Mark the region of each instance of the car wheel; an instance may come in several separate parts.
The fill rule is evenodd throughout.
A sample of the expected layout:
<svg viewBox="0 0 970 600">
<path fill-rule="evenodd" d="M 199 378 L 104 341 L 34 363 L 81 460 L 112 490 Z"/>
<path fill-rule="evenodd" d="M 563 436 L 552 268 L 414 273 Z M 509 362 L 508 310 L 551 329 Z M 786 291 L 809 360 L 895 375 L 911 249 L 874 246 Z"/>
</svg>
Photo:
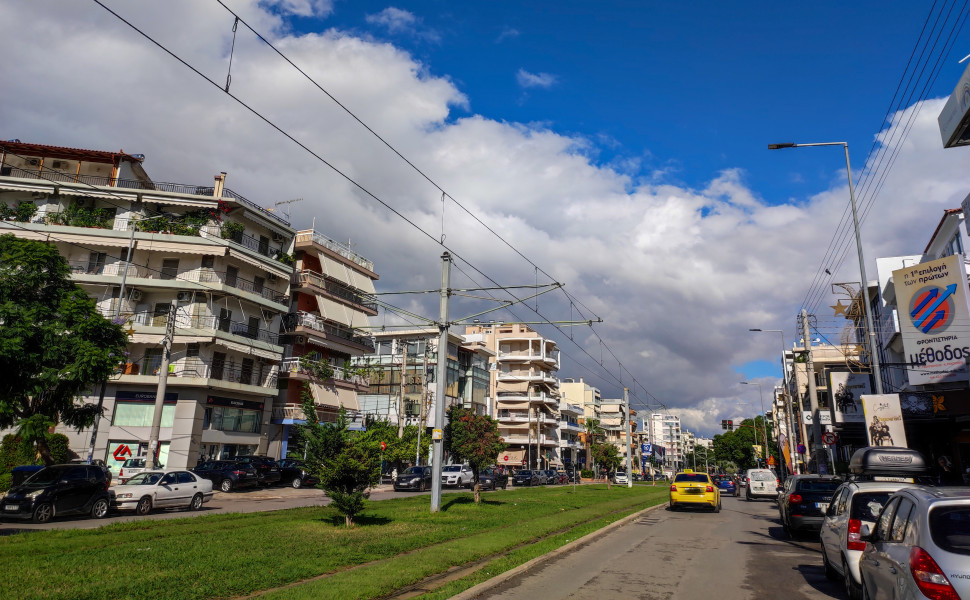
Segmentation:
<svg viewBox="0 0 970 600">
<path fill-rule="evenodd" d="M 220 491 L 228 493 L 233 489 L 233 483 L 231 479 L 226 478 L 221 481 L 220 486 Z"/>
<path fill-rule="evenodd" d="M 192 511 L 196 511 L 200 510 L 203 504 L 204 500 L 202 494 L 196 494 L 193 498 L 188 508 Z"/>
<path fill-rule="evenodd" d="M 295 489 L 299 489 L 303 486 L 303 482 L 301 477 L 294 477 L 292 481 L 291 482 L 291 487 Z"/>
<path fill-rule="evenodd" d="M 146 497 L 140 499 L 136 506 L 135 511 L 136 514 L 142 516 L 147 515 L 151 512 L 152 508 L 152 503 L 150 498 Z"/>
<path fill-rule="evenodd" d="M 721 510 L 722 506 L 720 501 L 719 499 L 716 507 L 714 511 L 715 513 L 719 513 Z"/>
<path fill-rule="evenodd" d="M 843 557 L 842 564 L 844 575 L 843 579 L 846 593 L 850 600 L 862 600 L 863 596 L 863 590 L 861 585 L 857 585 L 853 580 L 852 575 L 844 558 Z"/>
<path fill-rule="evenodd" d="M 42 503 L 36 507 L 32 516 L 32 520 L 37 523 L 47 523 L 53 518 L 53 506 L 49 503 Z"/>
<path fill-rule="evenodd" d="M 838 581 L 839 575 L 838 573 L 831 564 L 827 557 L 824 546 L 823 543 L 821 549 L 824 573 L 827 580 L 832 581 Z"/>
<path fill-rule="evenodd" d="M 107 516 L 109 509 L 109 501 L 103 497 L 94 502 L 90 514 L 92 518 L 101 519 Z"/>
</svg>

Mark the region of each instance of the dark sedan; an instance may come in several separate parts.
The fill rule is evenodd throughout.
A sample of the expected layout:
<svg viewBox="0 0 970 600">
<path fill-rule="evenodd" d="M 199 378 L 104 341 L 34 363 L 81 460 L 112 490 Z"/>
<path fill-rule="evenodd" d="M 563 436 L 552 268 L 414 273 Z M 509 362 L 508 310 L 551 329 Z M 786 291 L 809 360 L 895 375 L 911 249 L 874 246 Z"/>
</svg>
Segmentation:
<svg viewBox="0 0 970 600">
<path fill-rule="evenodd" d="M 190 470 L 198 475 L 213 482 L 213 487 L 224 492 L 229 492 L 234 489 L 246 487 L 256 487 L 259 483 L 259 477 L 255 468 L 252 464 L 236 461 L 219 460 L 215 461 L 208 461 Z"/>
<path fill-rule="evenodd" d="M 820 531 L 824 513 L 827 509 L 834 492 L 843 481 L 839 478 L 830 476 L 810 475 L 795 475 L 786 480 L 784 487 L 778 489 L 782 492 L 778 498 L 778 502 L 781 520 L 784 531 L 794 538 L 795 532 L 805 532 L 816 533 Z"/>
<path fill-rule="evenodd" d="M 506 489 L 508 485 L 509 478 L 507 474 L 493 468 L 489 468 L 482 471 L 479 475 L 479 480 L 481 488 L 494 490 L 498 488 Z"/>
<path fill-rule="evenodd" d="M 46 523 L 54 517 L 81 514 L 89 515 L 94 518 L 104 518 L 108 514 L 111 499 L 108 489 L 108 481 L 102 469 L 98 466 L 67 464 L 49 466 L 38 471 L 18 486 L 12 488 L 0 501 L 0 517 L 6 518 L 29 519 L 39 523 Z"/>
<path fill-rule="evenodd" d="M 514 474 L 512 481 L 513 486 L 533 486 L 540 485 L 541 481 L 539 471 L 529 470 L 520 470 Z"/>
<path fill-rule="evenodd" d="M 281 482 L 296 489 L 306 486 L 315 486 L 319 481 L 317 477 L 307 470 L 307 466 L 302 461 L 294 459 L 284 459 L 278 462 L 281 472 Z"/>
<path fill-rule="evenodd" d="M 432 468 L 429 466 L 413 466 L 406 469 L 403 473 L 399 474 L 397 478 L 394 482 L 394 491 L 417 491 L 422 492 L 431 488 L 432 482 Z"/>
<path fill-rule="evenodd" d="M 237 456 L 234 460 L 251 464 L 255 467 L 258 477 L 258 481 L 260 485 L 268 486 L 279 483 L 282 479 L 280 466 L 275 459 L 265 456 Z"/>
</svg>

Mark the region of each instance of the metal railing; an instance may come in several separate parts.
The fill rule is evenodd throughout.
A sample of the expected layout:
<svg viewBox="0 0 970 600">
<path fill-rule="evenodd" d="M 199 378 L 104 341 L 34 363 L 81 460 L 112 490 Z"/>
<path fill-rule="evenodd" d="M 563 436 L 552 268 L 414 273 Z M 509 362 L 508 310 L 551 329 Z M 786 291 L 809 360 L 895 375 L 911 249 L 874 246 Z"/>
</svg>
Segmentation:
<svg viewBox="0 0 970 600">
<path fill-rule="evenodd" d="M 249 339 L 264 341 L 279 346 L 279 334 L 273 333 L 267 330 L 252 326 L 248 323 L 239 322 L 215 316 L 194 316 L 176 315 L 176 327 L 184 329 L 195 329 L 221 331 Z M 156 327 L 163 327 L 167 325 L 168 317 L 167 313 L 157 315 L 146 311 L 125 315 L 131 319 L 132 324 Z"/>
<path fill-rule="evenodd" d="M 281 255 L 282 251 L 281 247 L 270 245 L 269 241 L 260 239 L 241 232 L 234 234 L 224 238 L 256 252 L 264 256 L 271 258 L 275 258 Z"/>
<path fill-rule="evenodd" d="M 313 367 L 323 364 L 319 361 L 307 361 L 301 362 L 301 359 L 297 357 L 286 357 L 280 361 L 280 371 L 282 374 L 291 373 L 299 373 L 307 375 L 314 375 L 314 371 Z M 361 385 L 368 385 L 368 381 L 360 375 L 354 374 L 349 374 L 346 370 L 339 366 L 329 365 L 333 372 L 331 379 L 345 381 Z"/>
<path fill-rule="evenodd" d="M 214 186 L 202 186 L 187 184 L 123 179 L 104 176 L 82 175 L 70 174 L 51 169 L 27 170 L 10 166 L 4 166 L 12 171 L 9 176 L 30 179 L 37 179 L 62 183 L 80 183 L 94 186 L 111 187 L 126 189 L 162 191 L 198 196 L 214 196 Z M 228 188 L 223 189 L 223 198 L 228 197 L 259 211 L 288 226 L 290 225 L 289 221 L 272 211 L 260 206 Z"/>
<path fill-rule="evenodd" d="M 298 281 L 301 285 L 312 285 L 325 290 L 331 294 L 374 311 L 378 311 L 378 306 L 376 302 L 364 295 L 358 292 L 353 288 L 319 273 L 309 270 L 304 270 L 297 273 Z"/>
<path fill-rule="evenodd" d="M 301 326 L 349 341 L 366 347 L 373 350 L 374 346 L 371 338 L 359 335 L 348 329 L 334 325 L 325 321 L 319 316 L 304 311 L 300 311 L 296 313 L 288 313 L 284 319 L 284 326 L 288 332 L 294 331 L 296 327 Z"/>
<path fill-rule="evenodd" d="M 333 240 L 312 230 L 299 230 L 296 235 L 296 243 L 311 241 L 329 249 L 338 254 L 373 272 L 374 268 L 374 262 L 367 259 L 354 252 L 349 246 Z"/>
<path fill-rule="evenodd" d="M 275 365 L 269 367 L 257 364 L 249 365 L 244 365 L 234 360 L 218 361 L 206 361 L 196 357 L 188 357 L 169 364 L 169 377 L 209 379 L 262 387 L 275 388 L 277 384 L 278 371 Z M 158 375 L 161 367 L 161 356 L 153 356 L 144 359 L 139 363 L 141 374 L 153 376 Z"/>
</svg>

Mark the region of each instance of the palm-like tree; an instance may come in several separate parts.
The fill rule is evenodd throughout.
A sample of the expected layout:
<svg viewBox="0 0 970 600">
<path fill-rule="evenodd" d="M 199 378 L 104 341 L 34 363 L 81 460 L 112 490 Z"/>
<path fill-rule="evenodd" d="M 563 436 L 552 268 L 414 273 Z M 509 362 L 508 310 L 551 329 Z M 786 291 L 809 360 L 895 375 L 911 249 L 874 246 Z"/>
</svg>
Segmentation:
<svg viewBox="0 0 970 600">
<path fill-rule="evenodd" d="M 584 422 L 584 440 L 586 448 L 586 469 L 590 469 L 592 456 L 591 448 L 598 438 L 602 436 L 605 430 L 599 425 L 600 421 L 597 419 L 586 418 Z"/>
</svg>

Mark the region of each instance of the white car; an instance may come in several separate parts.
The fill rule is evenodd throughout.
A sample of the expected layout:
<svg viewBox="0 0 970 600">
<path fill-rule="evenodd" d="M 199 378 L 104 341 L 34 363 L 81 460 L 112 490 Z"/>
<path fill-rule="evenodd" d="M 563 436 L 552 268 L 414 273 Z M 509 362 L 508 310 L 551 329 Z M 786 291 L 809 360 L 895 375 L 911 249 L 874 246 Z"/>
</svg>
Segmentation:
<svg viewBox="0 0 970 600">
<path fill-rule="evenodd" d="M 468 487 L 472 487 L 473 483 L 473 474 L 470 465 L 447 465 L 442 468 L 441 482 L 443 486 Z"/>
<path fill-rule="evenodd" d="M 614 473 L 613 479 L 615 484 L 628 485 L 629 481 L 627 474 L 624 472 L 618 472 L 620 471 Z"/>
<path fill-rule="evenodd" d="M 137 474 L 145 471 L 147 459 L 143 457 L 137 458 L 130 458 L 124 461 L 120 469 L 118 478 L 120 483 L 124 483 L 128 479 Z M 156 465 L 156 469 L 165 469 L 163 464 Z"/>
<path fill-rule="evenodd" d="M 774 472 L 769 469 L 747 469 L 745 476 L 745 482 L 747 483 L 746 500 L 750 501 L 758 497 L 777 499 L 778 495 L 779 480 Z"/>
<path fill-rule="evenodd" d="M 147 515 L 155 508 L 165 508 L 180 507 L 190 510 L 199 510 L 205 502 L 210 501 L 213 494 L 211 481 L 197 476 L 190 471 L 145 471 L 135 475 L 113 489 L 114 495 L 112 506 L 118 510 L 131 510 L 140 515 Z"/>
</svg>

